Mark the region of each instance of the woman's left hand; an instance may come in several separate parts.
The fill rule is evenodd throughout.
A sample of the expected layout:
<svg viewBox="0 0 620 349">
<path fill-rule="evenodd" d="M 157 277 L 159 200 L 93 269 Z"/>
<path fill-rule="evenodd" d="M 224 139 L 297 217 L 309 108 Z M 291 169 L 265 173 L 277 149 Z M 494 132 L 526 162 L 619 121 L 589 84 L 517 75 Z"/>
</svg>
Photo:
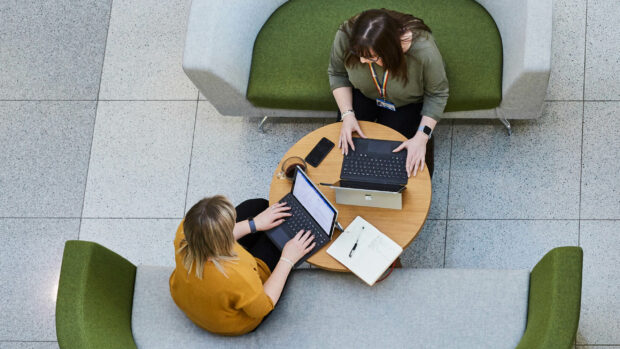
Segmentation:
<svg viewBox="0 0 620 349">
<path fill-rule="evenodd" d="M 257 231 L 266 231 L 275 227 L 283 223 L 285 217 L 291 216 L 290 212 L 289 214 L 290 207 L 286 206 L 286 203 L 279 203 L 272 205 L 255 217 L 254 220 L 256 227 Z"/>
<path fill-rule="evenodd" d="M 423 171 L 425 163 L 426 145 L 428 141 L 428 137 L 421 133 L 417 133 L 414 137 L 404 142 L 392 152 L 398 152 L 406 148 L 407 150 L 406 170 L 409 177 L 410 177 L 413 171 L 413 176 L 417 176 L 416 175 L 418 171 Z"/>
</svg>

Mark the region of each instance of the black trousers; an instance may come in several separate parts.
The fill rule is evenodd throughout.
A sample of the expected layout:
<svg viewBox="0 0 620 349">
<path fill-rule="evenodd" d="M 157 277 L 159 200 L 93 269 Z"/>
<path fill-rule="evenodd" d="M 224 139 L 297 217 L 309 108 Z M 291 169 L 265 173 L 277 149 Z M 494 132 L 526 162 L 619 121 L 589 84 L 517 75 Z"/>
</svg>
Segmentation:
<svg viewBox="0 0 620 349">
<path fill-rule="evenodd" d="M 239 243 L 255 257 L 263 260 L 272 272 L 279 261 L 282 252 L 274 245 L 264 232 L 258 231 L 256 233 L 247 235 L 238 240 Z M 251 199 L 245 201 L 236 207 L 237 218 L 237 222 L 245 220 L 250 217 L 254 217 L 263 211 L 268 208 L 269 204 L 267 200 L 263 199 Z"/>
<path fill-rule="evenodd" d="M 376 105 L 376 100 L 368 98 L 357 89 L 353 89 L 353 109 L 358 120 L 376 122 L 389 127 L 399 132 L 410 140 L 415 134 L 420 124 L 422 117 L 421 112 L 423 103 L 413 103 L 400 107 L 393 111 L 380 107 Z M 425 159 L 431 178 L 434 170 L 434 139 L 432 138 L 427 142 Z M 341 120 L 340 112 L 338 112 L 338 121 Z"/>
</svg>

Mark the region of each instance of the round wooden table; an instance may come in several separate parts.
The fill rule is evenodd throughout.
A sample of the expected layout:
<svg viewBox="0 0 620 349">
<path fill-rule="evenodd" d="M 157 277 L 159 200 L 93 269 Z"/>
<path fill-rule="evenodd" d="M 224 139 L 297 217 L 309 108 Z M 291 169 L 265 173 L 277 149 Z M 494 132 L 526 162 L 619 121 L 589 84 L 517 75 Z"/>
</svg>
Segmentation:
<svg viewBox="0 0 620 349">
<path fill-rule="evenodd" d="M 352 222 L 355 217 L 360 216 L 398 243 L 401 247 L 406 248 L 414 239 L 422 228 L 430 208 L 432 191 L 430 176 L 426 166 L 423 171 L 409 178 L 407 189 L 403 191 L 402 210 L 336 204 L 334 190 L 328 187 L 319 185 L 319 183 L 334 183 L 339 180 L 343 157 L 340 150 L 337 146 L 341 123 L 334 123 L 318 129 L 306 135 L 288 150 L 278 165 L 273 175 L 270 188 L 269 199 L 270 204 L 276 203 L 291 190 L 292 183 L 288 180 L 278 178 L 278 174 L 281 170 L 282 162 L 292 156 L 305 157 L 323 136 L 337 144 L 319 166 L 315 168 L 308 165 L 306 173 L 326 197 L 338 210 L 338 222 L 345 228 Z M 391 128 L 372 122 L 360 121 L 360 125 L 365 135 L 369 138 L 404 141 L 405 137 Z M 325 252 L 330 245 L 331 241 L 307 260 L 311 264 L 323 269 L 335 271 L 347 271 L 349 270 Z M 340 233 L 336 229 L 332 241 L 336 239 Z"/>
</svg>

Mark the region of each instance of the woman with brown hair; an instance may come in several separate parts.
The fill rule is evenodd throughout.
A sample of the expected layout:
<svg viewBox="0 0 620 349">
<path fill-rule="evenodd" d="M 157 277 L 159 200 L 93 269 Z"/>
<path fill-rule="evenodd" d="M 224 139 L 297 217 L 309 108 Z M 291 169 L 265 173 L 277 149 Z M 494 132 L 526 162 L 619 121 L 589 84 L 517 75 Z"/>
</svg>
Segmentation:
<svg viewBox="0 0 620 349">
<path fill-rule="evenodd" d="M 448 83 L 442 58 L 429 28 L 422 20 L 411 15 L 385 9 L 375 9 L 362 12 L 342 24 L 337 33 L 332 49 L 328 71 L 330 85 L 339 109 L 339 118 L 342 122 L 339 144 L 343 154 L 348 154 L 349 145 L 354 152 L 352 133 L 356 132 L 362 137 L 366 138 L 357 120 L 375 121 L 395 129 L 409 139 L 393 151 L 407 150 L 407 172 L 409 176 L 423 170 L 426 159 L 432 176 L 433 168 L 433 152 L 432 131 L 443 113 L 448 97 Z"/>
<path fill-rule="evenodd" d="M 195 324 L 211 332 L 224 335 L 240 335 L 254 330 L 273 309 L 279 299 L 290 271 L 298 261 L 315 247 L 312 234 L 301 231 L 285 245 L 281 253 L 268 239 L 263 232 L 281 224 L 291 214 L 285 203 L 268 206 L 268 201 L 260 199 L 248 200 L 235 208 L 225 196 L 214 196 L 200 200 L 190 209 L 178 228 L 174 242 L 176 267 L 170 278 L 170 292 L 175 303 Z"/>
</svg>

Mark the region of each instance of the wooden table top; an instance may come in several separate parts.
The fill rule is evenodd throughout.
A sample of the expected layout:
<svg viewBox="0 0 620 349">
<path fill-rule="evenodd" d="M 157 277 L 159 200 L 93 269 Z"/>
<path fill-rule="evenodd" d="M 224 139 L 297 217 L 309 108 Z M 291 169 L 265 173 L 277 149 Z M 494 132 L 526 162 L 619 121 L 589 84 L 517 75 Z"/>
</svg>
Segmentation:
<svg viewBox="0 0 620 349">
<path fill-rule="evenodd" d="M 415 238 L 424 224 L 430 208 L 432 192 L 431 181 L 427 167 L 416 175 L 409 178 L 407 189 L 403 191 L 403 197 L 402 210 L 336 204 L 334 190 L 328 187 L 319 185 L 319 183 L 334 183 L 339 180 L 343 157 L 341 149 L 337 148 L 341 123 L 334 123 L 318 129 L 306 135 L 288 150 L 274 171 L 270 188 L 269 199 L 270 204 L 276 203 L 291 190 L 291 181 L 278 178 L 283 161 L 292 156 L 298 156 L 304 159 L 323 136 L 336 144 L 332 150 L 317 168 L 308 165 L 306 173 L 326 197 L 338 210 L 338 222 L 345 228 L 352 222 L 355 217 L 360 216 L 398 243 L 401 247 L 406 248 Z M 404 141 L 405 137 L 391 128 L 372 122 L 360 121 L 360 126 L 365 135 L 369 138 Z M 320 268 L 335 271 L 349 271 L 345 267 L 327 253 L 327 248 L 331 245 L 331 241 L 307 260 L 311 264 Z M 336 230 L 332 239 L 333 242 L 340 233 Z"/>
</svg>

